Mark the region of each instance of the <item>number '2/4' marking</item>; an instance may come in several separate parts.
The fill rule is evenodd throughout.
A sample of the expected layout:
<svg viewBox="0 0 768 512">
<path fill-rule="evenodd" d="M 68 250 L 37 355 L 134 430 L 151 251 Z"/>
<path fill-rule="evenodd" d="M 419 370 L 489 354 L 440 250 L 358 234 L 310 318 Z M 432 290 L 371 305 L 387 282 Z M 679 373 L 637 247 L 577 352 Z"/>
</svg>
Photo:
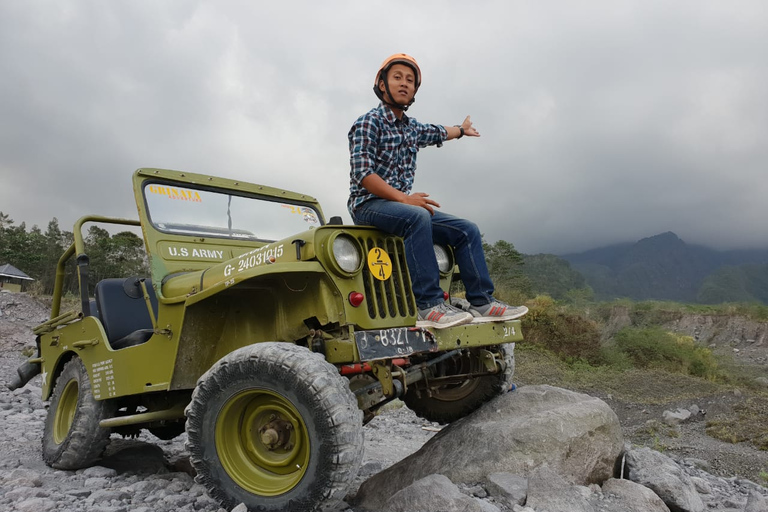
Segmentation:
<svg viewBox="0 0 768 512">
<path fill-rule="evenodd" d="M 368 252 L 368 266 L 371 273 L 376 279 L 383 281 L 387 280 L 391 276 L 392 270 L 392 262 L 387 252 L 377 247 L 375 247 Z"/>
</svg>

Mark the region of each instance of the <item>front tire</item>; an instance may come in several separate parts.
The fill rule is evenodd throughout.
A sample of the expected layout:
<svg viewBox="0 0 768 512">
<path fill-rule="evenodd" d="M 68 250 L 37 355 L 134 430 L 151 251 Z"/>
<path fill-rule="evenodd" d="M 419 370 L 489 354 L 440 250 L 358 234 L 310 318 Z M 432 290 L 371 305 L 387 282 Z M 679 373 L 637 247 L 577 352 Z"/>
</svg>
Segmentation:
<svg viewBox="0 0 768 512">
<path fill-rule="evenodd" d="M 466 416 L 493 398 L 510 390 L 515 367 L 514 352 L 514 343 L 499 345 L 499 351 L 503 358 L 504 369 L 498 373 L 476 378 L 468 379 L 460 384 L 446 385 L 432 390 L 431 395 L 424 388 L 410 387 L 403 398 L 404 403 L 418 416 L 427 420 L 443 424 L 450 423 Z M 439 364 L 438 372 L 441 377 L 482 371 L 482 364 L 476 358 L 463 354 L 457 358 Z"/>
<path fill-rule="evenodd" d="M 330 506 L 343 499 L 347 488 L 356 475 L 362 459 L 363 445 L 362 414 L 348 384 L 335 367 L 307 349 L 290 344 L 268 342 L 244 347 L 229 354 L 216 363 L 199 381 L 186 412 L 189 457 L 198 474 L 198 479 L 224 507 L 230 509 L 242 502 L 252 511 L 311 511 Z"/>
<path fill-rule="evenodd" d="M 42 445 L 43 459 L 50 466 L 57 469 L 72 470 L 88 467 L 98 461 L 103 453 L 109 440 L 111 430 L 99 427 L 99 422 L 112 416 L 114 409 L 113 403 L 107 400 L 100 401 L 94 400 L 88 375 L 81 358 L 75 357 L 66 363 L 56 381 L 45 423 Z"/>
</svg>

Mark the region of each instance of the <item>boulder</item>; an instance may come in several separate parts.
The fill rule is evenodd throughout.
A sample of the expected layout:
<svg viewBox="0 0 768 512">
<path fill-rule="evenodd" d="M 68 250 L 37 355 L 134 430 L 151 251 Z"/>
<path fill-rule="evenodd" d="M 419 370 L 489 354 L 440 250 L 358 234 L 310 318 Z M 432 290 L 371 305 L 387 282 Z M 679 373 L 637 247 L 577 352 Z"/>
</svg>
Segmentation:
<svg viewBox="0 0 768 512">
<path fill-rule="evenodd" d="M 688 420 L 691 418 L 692 414 L 689 410 L 680 408 L 675 411 L 665 410 L 662 415 L 664 423 L 670 426 L 675 426 Z"/>
<path fill-rule="evenodd" d="M 616 498 L 618 502 L 616 510 L 623 512 L 670 512 L 670 510 L 660 497 L 646 487 L 629 480 L 609 479 L 603 485 L 602 492 Z"/>
<path fill-rule="evenodd" d="M 768 501 L 759 493 L 753 490 L 749 494 L 745 509 L 745 512 L 768 512 Z"/>
<path fill-rule="evenodd" d="M 529 477 L 526 506 L 538 510 L 545 510 L 549 512 L 596 512 L 596 509 L 592 506 L 587 498 L 591 493 L 588 488 L 573 485 L 569 483 L 553 471 L 547 465 L 543 465 L 533 471 Z"/>
<path fill-rule="evenodd" d="M 457 487 L 449 479 L 442 475 L 430 475 L 415 482 L 391 496 L 384 505 L 371 509 L 383 512 L 410 512 L 438 510 L 442 512 L 499 512 L 498 508 L 481 500 L 462 494 Z"/>
<path fill-rule="evenodd" d="M 492 473 L 488 475 L 486 483 L 487 492 L 492 496 L 506 503 L 510 508 L 516 505 L 524 505 L 526 500 L 528 484 L 527 479 L 510 473 Z"/>
<path fill-rule="evenodd" d="M 572 484 L 600 483 L 612 476 L 615 462 L 623 447 L 623 440 L 618 418 L 606 403 L 594 397 L 550 386 L 527 386 L 497 397 L 470 415 L 448 426 L 424 445 L 420 450 L 364 482 L 356 497 L 356 503 L 373 510 L 390 496 L 414 482 L 431 474 L 442 474 L 455 483 L 472 484 L 485 481 L 490 474 L 504 472 L 526 477 L 543 464 Z"/>
<path fill-rule="evenodd" d="M 654 451 L 649 448 L 642 448 L 628 451 L 625 458 L 627 474 L 629 479 L 651 489 L 662 499 L 672 512 L 702 512 L 706 509 L 693 482 L 680 466 L 664 454 Z"/>
</svg>

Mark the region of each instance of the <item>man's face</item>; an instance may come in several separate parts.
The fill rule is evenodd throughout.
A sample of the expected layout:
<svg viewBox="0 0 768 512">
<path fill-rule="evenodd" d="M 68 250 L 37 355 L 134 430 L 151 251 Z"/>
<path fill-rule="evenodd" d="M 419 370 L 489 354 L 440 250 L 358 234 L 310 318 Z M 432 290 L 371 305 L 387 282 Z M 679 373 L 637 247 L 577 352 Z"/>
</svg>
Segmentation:
<svg viewBox="0 0 768 512">
<path fill-rule="evenodd" d="M 413 69 L 406 65 L 402 64 L 394 64 L 389 70 L 387 74 L 387 79 L 390 92 L 392 96 L 389 100 L 390 102 L 405 106 L 409 104 L 415 95 L 416 89 L 416 78 Z M 379 85 L 380 90 L 384 93 L 385 99 L 387 96 L 387 91 L 382 80 Z"/>
</svg>

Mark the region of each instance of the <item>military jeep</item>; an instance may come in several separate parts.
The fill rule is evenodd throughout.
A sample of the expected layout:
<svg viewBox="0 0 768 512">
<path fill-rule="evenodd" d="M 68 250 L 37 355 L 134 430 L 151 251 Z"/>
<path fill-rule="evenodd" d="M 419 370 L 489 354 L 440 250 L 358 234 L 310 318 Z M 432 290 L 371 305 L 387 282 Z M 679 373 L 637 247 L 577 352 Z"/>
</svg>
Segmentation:
<svg viewBox="0 0 768 512">
<path fill-rule="evenodd" d="M 202 484 L 228 509 L 242 502 L 251 510 L 309 511 L 329 507 L 343 498 L 363 459 L 363 426 L 383 404 L 398 398 L 424 419 L 445 423 L 461 418 L 510 386 L 514 365 L 514 342 L 522 339 L 519 321 L 471 324 L 441 330 L 416 328 L 417 312 L 401 239 L 368 227 L 342 225 L 339 217 L 326 220 L 316 199 L 306 195 L 228 179 L 161 169 L 140 169 L 132 176 L 139 221 L 86 215 L 74 224 L 74 242 L 59 259 L 50 320 L 36 327 L 38 354 L 20 367 L 14 389 L 41 372 L 43 400 L 51 400 L 42 442 L 43 459 L 51 467 L 72 470 L 91 465 L 101 457 L 112 433 L 135 437 L 143 428 L 163 440 L 186 433 L 190 459 Z M 141 226 L 151 270 L 148 276 L 116 276 L 96 283 L 93 299 L 89 292 L 89 261 L 82 233 L 85 222 Z M 67 261 L 75 260 L 80 292 L 78 310 L 60 312 Z M 444 291 L 458 274 L 450 247 L 435 246 Z"/>
</svg>

